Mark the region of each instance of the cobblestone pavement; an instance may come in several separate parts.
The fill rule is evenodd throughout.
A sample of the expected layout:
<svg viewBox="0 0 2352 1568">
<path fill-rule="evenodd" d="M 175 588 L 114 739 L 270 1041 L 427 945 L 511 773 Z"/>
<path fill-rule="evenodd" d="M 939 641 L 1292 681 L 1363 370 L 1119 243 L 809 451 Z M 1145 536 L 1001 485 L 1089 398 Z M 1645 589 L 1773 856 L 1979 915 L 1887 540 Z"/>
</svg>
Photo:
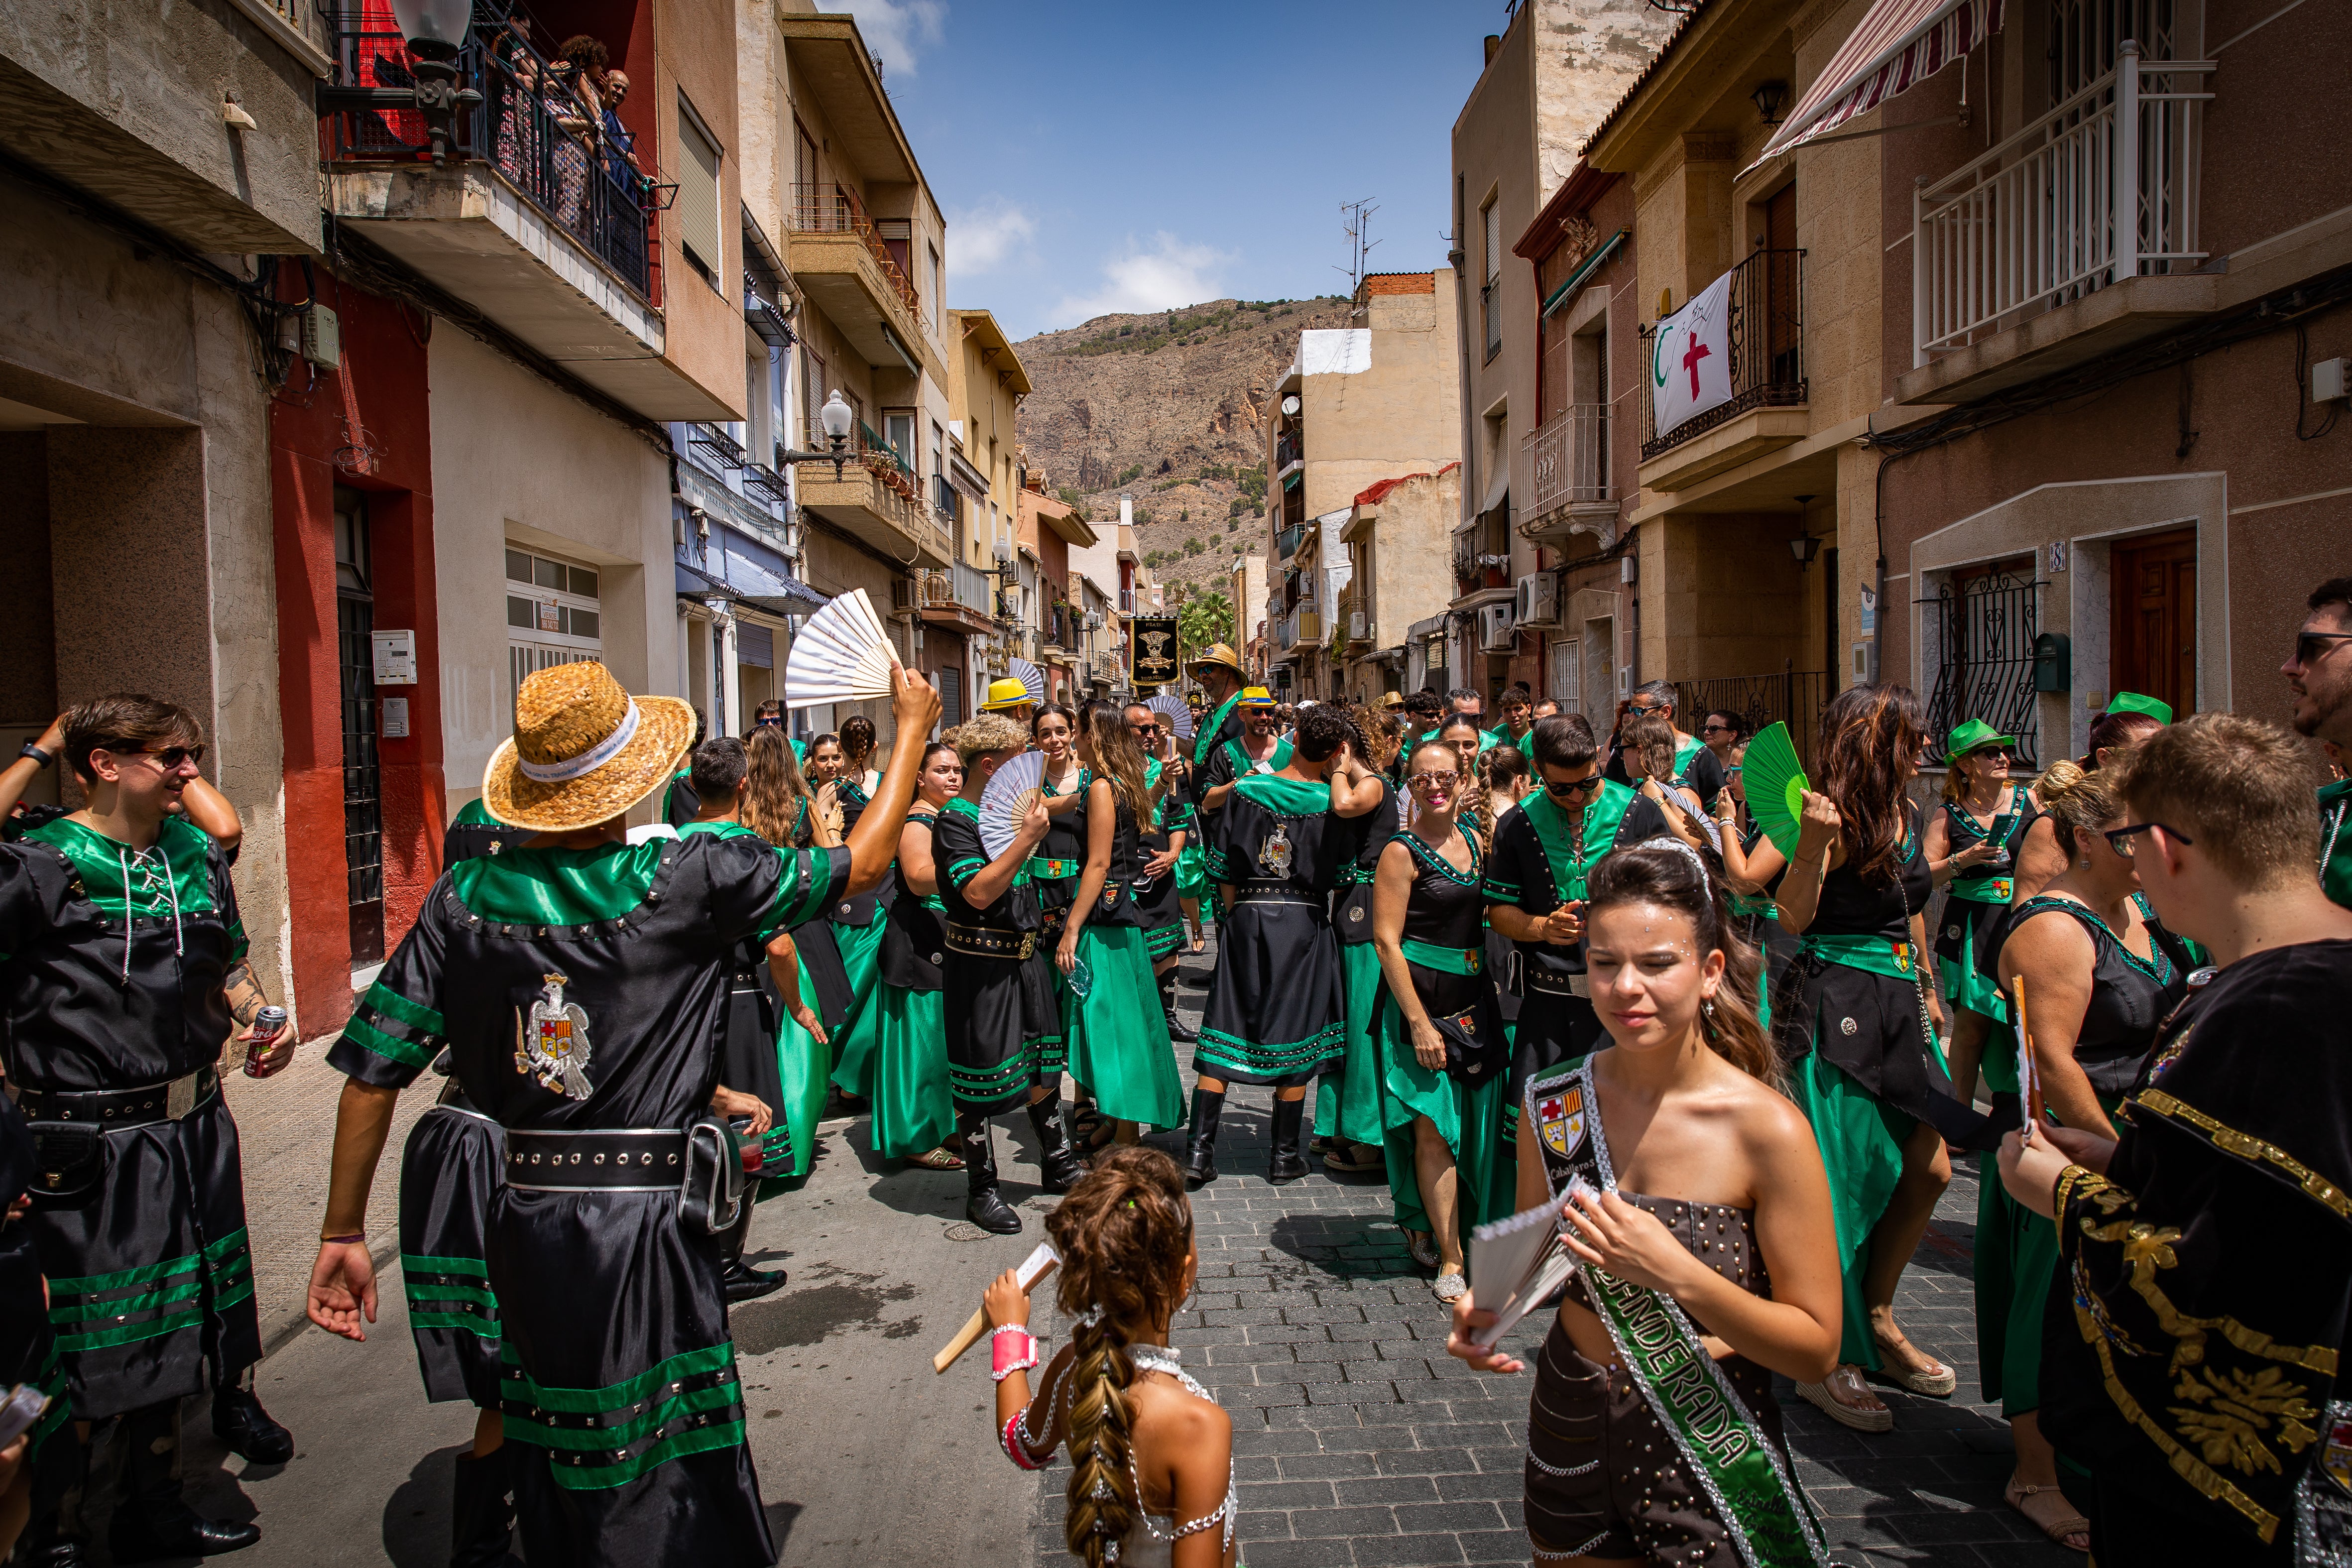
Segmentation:
<svg viewBox="0 0 2352 1568">
<path fill-rule="evenodd" d="M 1192 1195 L 1202 1258 L 1197 1299 L 1171 1328 L 1185 1363 L 1234 1419 L 1241 1556 L 1247 1568 L 1332 1568 L 1529 1562 L 1520 1515 L 1526 1412 L 1533 1373 L 1509 1379 L 1474 1372 L 1444 1352 L 1449 1318 L 1406 1253 L 1378 1176 L 1333 1177 L 1323 1171 L 1277 1189 L 1265 1181 L 1270 1091 L 1237 1089 L 1223 1115 L 1216 1181 Z M 2062 1568 L 2083 1560 L 2046 1542 L 2000 1500 L 2011 1448 L 1997 1406 L 1979 1405 L 1970 1270 L 1977 1186 L 1972 1159 L 1964 1163 L 1900 1289 L 1900 1317 L 1910 1338 L 1959 1371 L 1960 1394 L 1945 1403 L 1880 1391 L 1897 1415 L 1894 1432 L 1868 1436 L 1835 1426 L 1778 1381 L 1800 1474 L 1844 1562 Z M 1066 1466 L 1059 1460 L 1043 1478 L 1034 1543 L 1040 1566 L 1070 1562 L 1061 1536 Z M 1535 1314 L 1508 1340 L 1531 1357 L 1549 1314 Z M 1185 1016 L 1196 1022 L 1202 990 L 1180 987 Z M 1181 1134 L 1150 1140 L 1181 1154 Z M 1045 1313 L 1056 1342 L 1066 1330 Z"/>
</svg>

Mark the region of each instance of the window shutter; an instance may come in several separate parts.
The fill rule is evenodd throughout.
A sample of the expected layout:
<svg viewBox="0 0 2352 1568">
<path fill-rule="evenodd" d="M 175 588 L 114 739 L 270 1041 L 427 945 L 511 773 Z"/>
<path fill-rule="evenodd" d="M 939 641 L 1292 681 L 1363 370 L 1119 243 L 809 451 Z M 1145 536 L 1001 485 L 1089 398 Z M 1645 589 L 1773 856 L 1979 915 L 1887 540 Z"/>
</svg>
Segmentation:
<svg viewBox="0 0 2352 1568">
<path fill-rule="evenodd" d="M 714 280 L 719 275 L 723 256 L 719 218 L 719 153 L 698 125 L 685 99 L 680 96 L 679 139 L 686 155 L 678 171 L 678 190 L 674 209 L 681 238 L 691 260 Z"/>
</svg>

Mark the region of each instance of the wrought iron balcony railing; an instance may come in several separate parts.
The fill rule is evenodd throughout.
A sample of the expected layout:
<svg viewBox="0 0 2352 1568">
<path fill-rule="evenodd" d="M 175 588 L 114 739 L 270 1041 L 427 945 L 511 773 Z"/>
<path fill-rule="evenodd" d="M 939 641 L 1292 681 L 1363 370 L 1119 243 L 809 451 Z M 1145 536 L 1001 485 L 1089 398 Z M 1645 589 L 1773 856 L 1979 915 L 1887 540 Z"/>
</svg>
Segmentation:
<svg viewBox="0 0 2352 1568">
<path fill-rule="evenodd" d="M 1809 395 L 1802 353 L 1803 249 L 1759 250 L 1731 269 L 1727 325 L 1731 397 L 1664 433 L 1655 431 L 1654 374 L 1643 374 L 1643 430 L 1655 433 L 1645 437 L 1640 452 L 1645 461 L 1759 407 L 1803 405 Z M 1655 326 L 1643 329 L 1645 367 L 1655 351 Z"/>
<path fill-rule="evenodd" d="M 921 313 L 919 297 L 904 268 L 877 231 L 875 225 L 854 188 L 835 183 L 793 184 L 789 231 L 801 234 L 850 234 L 860 237 L 909 314 L 919 321 Z"/>
<path fill-rule="evenodd" d="M 1604 404 L 1570 405 L 1523 439 L 1532 459 L 1533 479 L 1531 504 L 1525 510 L 1531 517 L 1565 504 L 1610 502 L 1615 499 L 1609 470 L 1610 406 Z"/>
</svg>

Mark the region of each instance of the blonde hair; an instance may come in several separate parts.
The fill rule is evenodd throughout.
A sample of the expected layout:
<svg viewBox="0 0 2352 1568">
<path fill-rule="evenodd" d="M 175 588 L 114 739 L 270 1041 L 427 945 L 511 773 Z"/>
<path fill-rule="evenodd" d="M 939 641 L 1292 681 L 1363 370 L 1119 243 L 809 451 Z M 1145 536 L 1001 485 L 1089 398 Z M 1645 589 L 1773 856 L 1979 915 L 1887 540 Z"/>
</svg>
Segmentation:
<svg viewBox="0 0 2352 1568">
<path fill-rule="evenodd" d="M 2062 760 L 2053 763 L 2039 783 L 2038 794 L 2044 812 L 2051 816 L 2063 847 L 2071 856 L 2087 836 L 2121 814 L 2121 803 L 2111 773 L 2087 771 L 2073 761 Z"/>
<path fill-rule="evenodd" d="M 1001 752 L 1024 750 L 1030 742 L 1029 732 L 1022 724 L 999 713 L 980 713 L 946 733 L 941 739 L 955 748 L 965 768 L 970 769 L 975 757 Z"/>
<path fill-rule="evenodd" d="M 759 727 L 747 742 L 747 787 L 741 815 L 742 823 L 777 847 L 791 847 L 796 842 L 812 795 L 789 741 L 780 727 Z"/>
</svg>

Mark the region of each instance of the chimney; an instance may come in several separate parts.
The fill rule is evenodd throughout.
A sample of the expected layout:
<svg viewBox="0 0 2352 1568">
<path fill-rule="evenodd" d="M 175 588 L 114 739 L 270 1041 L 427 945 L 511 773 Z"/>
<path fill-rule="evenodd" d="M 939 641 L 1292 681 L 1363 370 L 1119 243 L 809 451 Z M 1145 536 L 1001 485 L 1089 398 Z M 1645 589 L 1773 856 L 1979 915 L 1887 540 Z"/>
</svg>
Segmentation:
<svg viewBox="0 0 2352 1568">
<path fill-rule="evenodd" d="M 1501 47 L 1501 37 L 1496 35 L 1486 35 L 1484 39 L 1484 57 L 1482 65 L 1490 63 Z"/>
<path fill-rule="evenodd" d="M 1119 523 L 1122 528 L 1130 528 L 1133 522 L 1131 495 L 1122 494 L 1119 500 Z"/>
</svg>

